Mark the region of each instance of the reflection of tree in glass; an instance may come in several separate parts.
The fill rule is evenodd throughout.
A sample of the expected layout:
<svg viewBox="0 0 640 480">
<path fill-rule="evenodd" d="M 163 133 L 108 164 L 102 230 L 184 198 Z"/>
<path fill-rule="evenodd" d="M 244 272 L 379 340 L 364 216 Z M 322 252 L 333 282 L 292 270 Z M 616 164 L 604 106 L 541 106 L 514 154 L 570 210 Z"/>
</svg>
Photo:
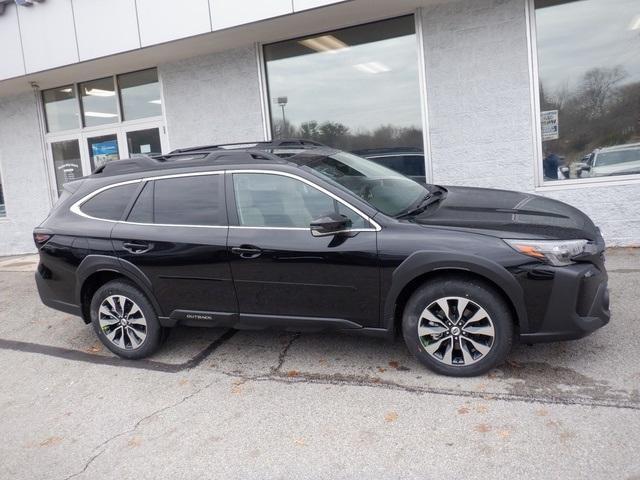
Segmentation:
<svg viewBox="0 0 640 480">
<path fill-rule="evenodd" d="M 568 81 L 550 93 L 541 84 L 540 89 L 541 110 L 559 110 L 560 139 L 544 142 L 545 152 L 553 152 L 564 158 L 567 166 L 582 161 L 584 156 L 589 154 L 596 148 L 640 142 L 640 82 L 625 83 L 629 76 L 623 66 L 616 66 L 611 68 L 594 68 L 588 71 L 571 88 Z M 576 176 L 576 172 L 572 170 L 572 176 Z"/>
<path fill-rule="evenodd" d="M 412 147 L 423 148 L 422 130 L 416 127 L 398 127 L 391 125 L 382 125 L 373 130 L 361 130 L 353 131 L 347 126 L 338 122 L 326 121 L 321 123 L 314 120 L 302 122 L 298 128 L 287 121 L 284 125 L 281 119 L 274 122 L 274 138 L 303 138 L 317 141 L 329 146 L 345 150 L 402 147 Z"/>
</svg>

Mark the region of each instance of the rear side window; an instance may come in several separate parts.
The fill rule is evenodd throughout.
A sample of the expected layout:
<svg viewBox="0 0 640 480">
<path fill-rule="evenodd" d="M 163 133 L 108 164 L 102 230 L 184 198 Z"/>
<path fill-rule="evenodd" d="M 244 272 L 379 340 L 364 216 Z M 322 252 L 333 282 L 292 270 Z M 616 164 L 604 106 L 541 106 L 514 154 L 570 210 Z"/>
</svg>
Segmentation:
<svg viewBox="0 0 640 480">
<path fill-rule="evenodd" d="M 137 223 L 153 223 L 153 205 L 154 185 L 154 181 L 149 181 L 143 188 L 136 201 L 127 218 L 127 221 Z"/>
<path fill-rule="evenodd" d="M 132 183 L 111 188 L 97 194 L 81 205 L 80 210 L 87 215 L 96 218 L 116 221 L 121 219 L 125 209 L 132 199 L 132 197 L 139 185 L 138 183 Z"/>
<path fill-rule="evenodd" d="M 181 177 L 158 180 L 154 181 L 154 205 L 153 222 L 159 224 L 218 226 L 226 225 L 226 214 L 224 200 L 223 175 L 201 175 L 197 176 Z"/>
</svg>

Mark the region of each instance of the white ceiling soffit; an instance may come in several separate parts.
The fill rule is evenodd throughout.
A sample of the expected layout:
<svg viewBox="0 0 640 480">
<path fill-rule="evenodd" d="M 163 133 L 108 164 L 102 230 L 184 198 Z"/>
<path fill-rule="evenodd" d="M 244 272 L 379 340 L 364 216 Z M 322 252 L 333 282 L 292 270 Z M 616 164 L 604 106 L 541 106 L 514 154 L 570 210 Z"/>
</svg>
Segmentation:
<svg viewBox="0 0 640 480">
<path fill-rule="evenodd" d="M 30 82 L 36 82 L 42 90 L 70 83 L 94 79 L 109 75 L 142 69 L 182 59 L 251 44 L 255 42 L 267 43 L 325 31 L 410 13 L 420 6 L 435 2 L 431 0 L 350 0 L 350 1 L 262 21 L 139 49 L 128 52 L 91 60 L 7 80 L 0 82 L 0 97 L 30 91 Z"/>
</svg>

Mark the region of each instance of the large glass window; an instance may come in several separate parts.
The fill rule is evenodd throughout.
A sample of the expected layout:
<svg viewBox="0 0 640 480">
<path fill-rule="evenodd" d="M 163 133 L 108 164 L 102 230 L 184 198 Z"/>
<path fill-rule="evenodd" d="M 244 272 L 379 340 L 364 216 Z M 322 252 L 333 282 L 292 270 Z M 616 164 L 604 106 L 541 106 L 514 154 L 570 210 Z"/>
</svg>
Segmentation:
<svg viewBox="0 0 640 480">
<path fill-rule="evenodd" d="M 49 132 L 53 132 L 79 128 L 79 121 L 78 106 L 73 85 L 69 85 L 53 89 L 43 91 L 43 100 L 46 118 L 47 128 Z"/>
<path fill-rule="evenodd" d="M 543 155 L 543 172 L 545 181 L 568 179 L 605 177 L 619 175 L 640 174 L 640 6 L 637 0 L 586 0 L 566 2 L 555 0 L 537 0 L 535 12 L 539 71 L 540 107 Z"/>
<path fill-rule="evenodd" d="M 147 70 L 129 73 L 118 76 L 118 84 L 120 91 L 123 119 L 124 121 L 150 117 L 162 115 L 160 91 L 156 68 Z"/>
<path fill-rule="evenodd" d="M 84 127 L 88 127 L 114 123 L 119 121 L 118 109 L 115 89 L 112 77 L 86 82 L 79 84 L 79 88 L 82 101 Z"/>
<path fill-rule="evenodd" d="M 271 120 L 274 138 L 301 137 L 316 140 L 331 146 L 347 150 L 395 147 L 423 147 L 419 83 L 417 42 L 413 16 L 407 16 L 268 45 L 264 47 L 269 95 L 271 102 Z"/>
</svg>

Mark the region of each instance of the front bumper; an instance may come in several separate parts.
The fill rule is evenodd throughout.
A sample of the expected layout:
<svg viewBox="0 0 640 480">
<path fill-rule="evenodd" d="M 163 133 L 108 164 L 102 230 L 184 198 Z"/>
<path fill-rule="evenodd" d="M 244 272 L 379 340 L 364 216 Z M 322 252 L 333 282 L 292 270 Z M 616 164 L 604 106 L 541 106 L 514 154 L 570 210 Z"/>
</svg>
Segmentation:
<svg viewBox="0 0 640 480">
<path fill-rule="evenodd" d="M 529 318 L 530 331 L 520 333 L 520 340 L 525 343 L 532 343 L 579 339 L 606 325 L 610 321 L 609 300 L 609 293 L 607 283 L 608 278 L 603 265 L 599 266 L 589 263 L 579 263 L 565 267 L 544 267 L 534 268 L 527 273 L 528 281 L 543 281 L 540 276 L 543 271 L 546 275 L 546 281 L 551 283 L 546 308 L 531 308 L 538 313 L 539 318 Z M 538 302 L 542 299 L 530 299 L 526 302 Z M 528 292 L 525 288 L 525 298 Z"/>
</svg>

